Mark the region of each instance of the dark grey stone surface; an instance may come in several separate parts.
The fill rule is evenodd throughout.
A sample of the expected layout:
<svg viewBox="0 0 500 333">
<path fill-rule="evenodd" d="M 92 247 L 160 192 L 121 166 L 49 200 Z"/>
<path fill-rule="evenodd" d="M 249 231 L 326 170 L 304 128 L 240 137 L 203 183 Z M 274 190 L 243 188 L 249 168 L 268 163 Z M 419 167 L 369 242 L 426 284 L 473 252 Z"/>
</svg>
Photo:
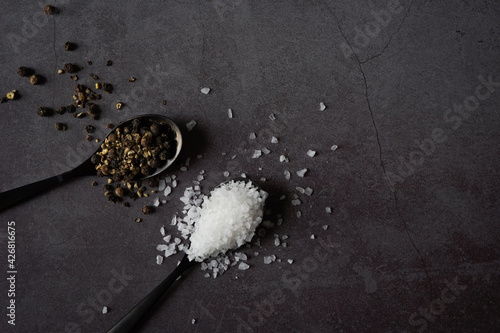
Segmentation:
<svg viewBox="0 0 500 333">
<path fill-rule="evenodd" d="M 0 53 L 0 94 L 17 88 L 22 98 L 0 105 L 0 192 L 68 170 L 90 155 L 98 144 L 85 141 L 84 125 L 95 124 L 102 139 L 106 122 L 117 123 L 133 115 L 156 112 L 173 118 L 183 129 L 186 142 L 181 159 L 192 158 L 187 172 L 181 172 L 179 163 L 164 175 L 178 175 L 179 185 L 156 213 L 135 224 L 143 204 L 152 202 L 155 196 L 136 202 L 128 209 L 107 202 L 100 187 L 89 186 L 97 177 L 79 178 L 0 214 L 0 245 L 2 276 L 0 280 L 1 332 L 105 332 L 174 268 L 181 255 L 166 259 L 160 267 L 155 262 L 162 224 L 173 234 L 170 219 L 183 208 L 178 198 L 200 171 L 205 169 L 204 192 L 224 180 L 224 170 L 236 176 L 244 172 L 270 192 L 270 219 L 275 223 L 280 213 L 285 221 L 270 231 L 259 246 L 248 249 L 250 269 L 242 272 L 234 267 L 214 281 L 197 268 L 182 278 L 140 332 L 496 332 L 500 329 L 499 282 L 499 195 L 500 9 L 499 1 L 316 1 L 165 1 L 139 2 L 54 0 L 58 15 L 44 16 L 41 3 L 2 2 Z M 113 93 L 102 98 L 103 120 L 76 119 L 67 114 L 44 119 L 35 115 L 38 106 L 58 107 L 72 102 L 73 81 L 55 72 L 67 61 L 83 65 L 80 82 L 91 84 L 90 72 L 116 87 Z M 7 222 L 16 221 L 16 326 L 8 325 Z M 48 79 L 44 85 L 32 86 L 15 72 L 20 65 L 31 67 Z M 288 235 L 287 248 L 273 246 L 273 234 Z M 275 254 L 283 262 L 264 265 L 262 256 Z M 252 160 L 253 150 L 266 147 L 272 152 Z M 66 133 L 53 130 L 56 120 L 69 124 Z M 62 50 L 66 40 L 79 44 L 73 53 Z M 310 197 L 296 191 L 297 186 L 314 188 Z M 192 132 L 186 130 L 185 123 L 194 118 L 198 124 Z M 309 170 L 304 179 L 295 175 L 302 167 Z M 120 112 L 113 108 L 118 100 L 127 105 Z M 290 204 L 295 193 L 302 202 L 298 207 Z M 290 163 L 279 163 L 280 154 L 288 155 Z M 202 87 L 212 88 L 208 96 L 199 92 Z M 109 307 L 109 314 L 100 314 L 103 303 Z M 293 173 L 290 181 L 284 178 L 285 169 Z M 312 158 L 305 154 L 310 148 L 318 153 Z M 319 102 L 325 102 L 327 109 L 319 112 Z M 233 109 L 234 119 L 227 117 L 227 108 Z M 130 75 L 138 78 L 133 84 L 127 81 Z M 279 139 L 278 145 L 270 142 L 272 135 Z M 253 131 L 258 139 L 247 139 Z"/>
</svg>

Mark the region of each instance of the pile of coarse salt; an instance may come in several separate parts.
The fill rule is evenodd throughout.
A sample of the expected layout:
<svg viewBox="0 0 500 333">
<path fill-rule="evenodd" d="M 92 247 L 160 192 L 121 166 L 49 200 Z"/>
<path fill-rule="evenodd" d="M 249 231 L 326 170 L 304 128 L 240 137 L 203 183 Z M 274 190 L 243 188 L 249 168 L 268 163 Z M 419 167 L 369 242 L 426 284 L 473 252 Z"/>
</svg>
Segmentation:
<svg viewBox="0 0 500 333">
<path fill-rule="evenodd" d="M 182 222 L 177 225 L 182 235 L 190 234 L 191 247 L 184 249 L 190 260 L 202 261 L 210 257 L 214 257 L 227 251 L 238 248 L 251 240 L 257 227 L 262 221 L 264 202 L 268 195 L 265 191 L 259 189 L 250 182 L 232 180 L 223 184 L 211 191 L 210 195 L 204 197 L 200 208 L 199 201 L 193 205 L 186 200 L 186 215 Z M 191 197 L 190 193 L 184 193 L 188 195 L 186 199 Z"/>
</svg>

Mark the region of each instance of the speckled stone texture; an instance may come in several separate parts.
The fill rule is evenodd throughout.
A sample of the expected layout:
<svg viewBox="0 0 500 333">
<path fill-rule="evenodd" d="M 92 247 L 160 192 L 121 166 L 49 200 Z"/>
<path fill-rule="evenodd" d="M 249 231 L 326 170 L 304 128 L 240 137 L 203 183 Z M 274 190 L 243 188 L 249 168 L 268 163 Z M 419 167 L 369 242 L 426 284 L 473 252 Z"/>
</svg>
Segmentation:
<svg viewBox="0 0 500 333">
<path fill-rule="evenodd" d="M 85 141 L 85 125 L 92 124 L 98 129 L 93 135 L 101 140 L 108 130 L 104 127 L 147 112 L 168 115 L 182 128 L 185 142 L 179 162 L 162 176 L 177 175 L 178 185 L 167 198 L 161 193 L 131 203 L 130 208 L 108 203 L 101 190 L 105 180 L 90 176 L 77 179 L 0 213 L 0 245 L 2 278 L 0 282 L 1 332 L 105 332 L 175 268 L 181 254 L 165 259 L 163 265 L 156 265 L 157 245 L 162 243 L 161 226 L 174 236 L 177 230 L 169 224 L 174 214 L 183 210 L 179 197 L 203 169 L 206 177 L 201 183 L 204 193 L 227 178 L 245 173 L 270 193 L 267 218 L 276 224 L 280 214 L 284 222 L 267 231 L 259 246 L 244 248 L 250 267 L 246 272 L 233 267 L 215 280 L 196 267 L 176 284 L 138 332 L 498 332 L 500 328 L 499 194 L 500 10 L 499 1 L 244 1 L 52 1 L 59 12 L 49 17 L 42 12 L 44 3 L 9 1 L 2 2 L 0 52 L 0 95 L 17 88 L 20 98 L 0 105 L 0 192 L 67 171 L 92 154 L 99 144 Z M 35 112 L 39 106 L 56 107 L 72 103 L 75 81 L 56 72 L 68 61 L 83 66 L 78 83 L 93 86 L 92 73 L 115 88 L 98 102 L 103 110 L 101 120 L 77 119 L 67 114 L 40 119 Z M 8 297 L 7 222 L 16 221 L 16 272 L 15 297 Z M 19 66 L 29 66 L 47 79 L 36 87 L 15 73 Z M 168 200 L 153 215 L 143 216 L 140 208 L 157 197 Z M 15 299 L 15 327 L 7 323 L 9 300 Z M 288 236 L 286 247 L 274 245 L 274 234 Z M 263 256 L 274 255 L 282 261 L 264 265 Z M 68 124 L 67 132 L 54 130 L 55 121 Z M 67 40 L 78 44 L 74 51 L 63 50 Z M 296 187 L 313 188 L 312 196 L 303 195 Z M 254 159 L 254 151 L 266 148 L 271 152 Z M 198 123 L 191 132 L 184 125 L 193 119 Z M 302 168 L 309 169 L 303 178 L 295 173 Z M 124 109 L 116 111 L 115 102 L 124 102 Z M 189 157 L 188 171 L 179 171 Z M 289 162 L 279 162 L 280 155 L 288 156 Z M 292 206 L 295 194 L 302 204 Z M 207 95 L 199 90 L 204 87 L 212 89 Z M 318 152 L 309 158 L 307 150 Z"/>
</svg>

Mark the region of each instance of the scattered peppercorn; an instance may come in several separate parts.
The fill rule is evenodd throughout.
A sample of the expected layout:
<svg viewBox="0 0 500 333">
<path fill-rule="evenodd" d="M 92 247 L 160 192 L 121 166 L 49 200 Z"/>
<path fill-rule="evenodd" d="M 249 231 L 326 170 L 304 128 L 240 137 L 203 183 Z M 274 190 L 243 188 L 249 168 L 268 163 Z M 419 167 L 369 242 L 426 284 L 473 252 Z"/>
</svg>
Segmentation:
<svg viewBox="0 0 500 333">
<path fill-rule="evenodd" d="M 68 41 L 64 44 L 64 50 L 68 51 L 72 51 L 76 49 L 76 44 Z"/>
<path fill-rule="evenodd" d="M 57 122 L 55 124 L 55 129 L 59 131 L 66 131 L 68 127 L 67 126 L 66 124 Z"/>
<path fill-rule="evenodd" d="M 97 80 L 100 78 L 96 75 L 92 73 L 89 74 L 89 75 L 92 79 Z"/>
<path fill-rule="evenodd" d="M 67 108 L 64 106 L 62 106 L 58 108 L 54 111 L 58 114 L 61 115 L 65 113 Z"/>
<path fill-rule="evenodd" d="M 102 83 L 101 86 L 102 90 L 106 93 L 112 93 L 113 87 L 111 84 L 107 83 Z"/>
<path fill-rule="evenodd" d="M 152 213 L 153 212 L 153 208 L 149 206 L 143 206 L 141 210 L 143 214 L 147 215 Z"/>
<path fill-rule="evenodd" d="M 71 75 L 70 78 L 74 81 L 78 81 L 78 76 L 76 75 Z"/>
<path fill-rule="evenodd" d="M 74 113 L 76 111 L 76 107 L 73 105 L 69 105 L 68 107 L 67 105 L 66 111 L 69 113 Z"/>
<path fill-rule="evenodd" d="M 13 100 L 18 98 L 19 97 L 18 95 L 18 91 L 16 90 L 12 90 L 12 91 L 7 93 L 5 97 L 9 100 Z"/>
<path fill-rule="evenodd" d="M 51 15 L 55 13 L 56 11 L 55 7 L 51 5 L 46 5 L 44 8 L 44 13 L 48 15 Z"/>
<path fill-rule="evenodd" d="M 131 82 L 137 81 L 136 80 L 136 78 L 134 77 L 130 77 L 128 81 Z"/>
<path fill-rule="evenodd" d="M 106 62 L 106 66 L 112 66 L 112 62 L 113 61 L 109 60 Z"/>
<path fill-rule="evenodd" d="M 119 102 L 117 102 L 115 106 L 115 107 L 117 110 L 121 110 L 123 107 L 123 103 Z"/>
<path fill-rule="evenodd" d="M 86 132 L 89 133 L 93 133 L 95 131 L 95 127 L 91 125 L 87 125 L 85 128 Z"/>
<path fill-rule="evenodd" d="M 46 107 L 39 107 L 37 111 L 37 115 L 41 117 L 47 117 L 52 115 L 53 113 L 53 109 Z"/>
<path fill-rule="evenodd" d="M 30 76 L 34 74 L 34 70 L 30 68 L 23 66 L 22 66 L 18 68 L 17 73 L 19 75 L 22 77 L 25 77 Z"/>
<path fill-rule="evenodd" d="M 166 100 L 162 100 L 162 105 L 166 105 L 167 103 L 167 101 Z"/>
<path fill-rule="evenodd" d="M 92 142 L 93 137 L 90 135 L 86 135 L 86 141 L 90 142 L 91 140 Z"/>
<path fill-rule="evenodd" d="M 128 208 L 129 206 L 130 208 L 130 203 L 126 202 L 125 203 L 124 201 L 123 206 Z"/>
<path fill-rule="evenodd" d="M 66 63 L 65 65 L 64 63 L 64 70 L 69 73 L 74 73 L 79 71 L 83 68 L 81 66 L 70 63 Z"/>
<path fill-rule="evenodd" d="M 87 61 L 88 66 L 89 65 L 92 65 L 93 63 L 93 62 L 89 60 L 90 61 Z"/>
<path fill-rule="evenodd" d="M 151 187 L 158 187 L 159 185 L 159 178 L 157 177 L 152 177 L 148 179 L 148 186 Z"/>
<path fill-rule="evenodd" d="M 98 183 L 95 181 L 93 181 L 91 185 L 94 186 L 98 186 Z"/>
<path fill-rule="evenodd" d="M 116 186 L 115 193 L 118 197 L 123 197 L 124 193 L 125 190 L 122 187 L 118 186 L 117 188 Z"/>
<path fill-rule="evenodd" d="M 115 125 L 109 123 L 104 126 L 108 129 L 112 129 L 114 126 Z"/>
<path fill-rule="evenodd" d="M 43 81 L 43 77 L 37 74 L 34 74 L 30 76 L 30 83 L 33 85 L 41 84 Z"/>
</svg>

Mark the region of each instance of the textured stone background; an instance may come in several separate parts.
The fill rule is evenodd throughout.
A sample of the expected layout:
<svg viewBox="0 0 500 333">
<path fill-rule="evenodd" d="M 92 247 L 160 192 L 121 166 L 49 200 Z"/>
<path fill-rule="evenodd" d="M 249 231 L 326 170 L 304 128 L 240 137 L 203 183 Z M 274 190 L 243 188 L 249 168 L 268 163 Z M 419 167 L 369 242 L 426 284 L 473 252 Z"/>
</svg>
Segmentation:
<svg viewBox="0 0 500 333">
<path fill-rule="evenodd" d="M 270 219 L 281 213 L 284 223 L 270 231 L 259 246 L 248 249 L 250 269 L 242 272 L 234 267 L 218 279 L 209 279 L 196 267 L 177 284 L 140 332 L 496 332 L 500 329 L 499 282 L 499 155 L 500 50 L 498 1 L 318 1 L 87 1 L 55 0 L 59 14 L 45 17 L 41 4 L 4 0 L 0 16 L 0 94 L 18 88 L 22 98 L 0 105 L 1 192 L 68 170 L 91 154 L 98 144 L 85 142 L 84 125 L 95 124 L 102 139 L 106 121 L 117 123 L 133 115 L 156 112 L 173 118 L 183 129 L 186 142 L 181 159 L 192 158 L 187 172 L 181 172 L 179 163 L 164 175 L 177 174 L 179 185 L 157 212 L 136 225 L 142 204 L 152 202 L 153 198 L 136 202 L 128 209 L 107 202 L 100 187 L 89 186 L 97 177 L 82 177 L 0 214 L 0 267 L 7 272 L 7 221 L 17 222 L 17 254 L 16 327 L 7 324 L 7 279 L 0 278 L 1 332 L 104 332 L 174 269 L 180 255 L 166 259 L 162 266 L 155 264 L 156 245 L 162 242 L 159 229 L 164 223 L 171 234 L 176 230 L 168 225 L 174 213 L 183 209 L 178 198 L 200 171 L 205 169 L 204 192 L 226 179 L 222 173 L 228 169 L 233 177 L 245 172 L 270 192 Z M 102 99 L 103 120 L 75 119 L 68 115 L 40 118 L 35 114 L 38 106 L 56 107 L 71 103 L 74 83 L 67 75 L 57 76 L 56 70 L 69 61 L 84 65 L 80 82 L 91 85 L 91 71 L 116 88 Z M 48 79 L 44 85 L 32 86 L 15 72 L 20 65 L 31 67 Z M 273 246 L 273 233 L 289 236 L 287 248 Z M 274 254 L 284 261 L 264 266 L 262 256 Z M 125 274 L 124 287 L 111 290 L 116 275 Z M 65 133 L 53 130 L 54 122 L 65 121 L 70 128 Z M 253 151 L 267 147 L 272 153 L 252 160 Z M 79 44 L 72 53 L 62 50 L 66 40 Z M 295 190 L 297 186 L 314 188 L 310 198 Z M 193 118 L 199 124 L 189 133 L 184 124 Z M 127 104 L 121 112 L 113 109 L 117 100 Z M 299 178 L 294 172 L 308 167 L 307 177 Z M 295 193 L 302 202 L 300 206 L 290 205 Z M 279 163 L 280 154 L 288 155 L 291 163 Z M 104 303 L 111 311 L 104 316 L 98 312 Z M 212 89 L 208 96 L 199 92 L 205 86 Z M 305 154 L 310 149 L 318 151 L 313 159 Z M 288 182 L 283 174 L 286 169 L 293 174 Z M 233 109 L 234 119 L 227 118 L 227 108 Z M 319 102 L 325 102 L 327 109 L 319 112 Z M 271 135 L 279 138 L 279 144 L 270 143 Z M 247 139 L 251 132 L 257 133 L 257 140 Z M 482 85 L 481 77 L 495 83 Z M 129 84 L 130 75 L 138 80 Z"/>
</svg>

